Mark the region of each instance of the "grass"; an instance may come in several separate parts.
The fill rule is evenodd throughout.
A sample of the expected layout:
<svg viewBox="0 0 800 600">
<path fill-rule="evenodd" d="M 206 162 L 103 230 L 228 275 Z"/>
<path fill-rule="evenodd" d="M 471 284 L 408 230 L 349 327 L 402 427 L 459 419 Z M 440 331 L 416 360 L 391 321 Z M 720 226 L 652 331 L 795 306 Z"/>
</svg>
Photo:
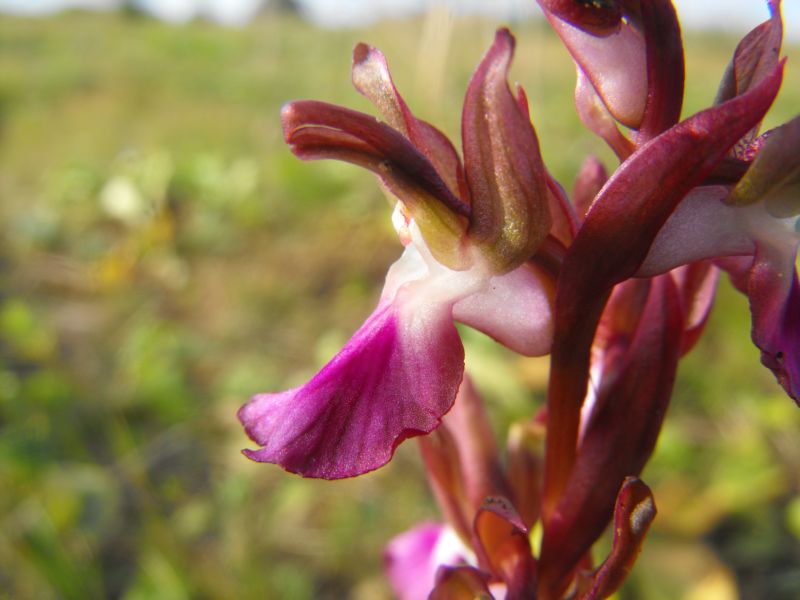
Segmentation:
<svg viewBox="0 0 800 600">
<path fill-rule="evenodd" d="M 336 163 L 300 164 L 282 144 L 277 112 L 286 100 L 309 97 L 371 110 L 349 85 L 350 49 L 360 39 L 382 47 L 413 110 L 457 138 L 462 96 L 472 70 L 498 24 L 481 20 L 451 21 L 443 14 L 361 30 L 322 31 L 290 18 L 263 18 L 240 32 L 196 23 L 178 29 L 145 19 L 75 13 L 42 21 L 3 17 L 0 24 L 0 490 L 0 588 L 13 598 L 386 598 L 389 593 L 381 573 L 381 549 L 387 539 L 423 519 L 438 519 L 413 443 L 404 444 L 391 465 L 367 477 L 335 483 L 301 480 L 272 467 L 248 463 L 237 451 L 248 444 L 234 416 L 239 405 L 255 392 L 284 388 L 303 381 L 338 348 L 371 309 L 387 266 L 398 254 L 385 203 L 370 175 Z M 743 597 L 791 598 L 798 593 L 798 414 L 764 370 L 747 340 L 748 316 L 743 299 L 724 286 L 707 338 L 682 367 L 669 424 L 645 477 L 654 487 L 661 514 L 624 598 L 695 598 L 710 586 L 719 594 L 738 587 Z M 586 152 L 609 156 L 579 125 L 571 104 L 572 66 L 553 35 L 534 22 L 514 25 L 519 44 L 512 76 L 525 85 L 547 165 L 567 189 Z M 543 396 L 543 362 L 512 359 L 483 337 L 468 336 L 468 351 L 498 428 L 526 413 Z M 735 40 L 688 37 L 688 113 L 709 104 Z M 800 102 L 798 51 L 792 48 L 787 81 L 770 123 L 790 119 Z"/>
</svg>

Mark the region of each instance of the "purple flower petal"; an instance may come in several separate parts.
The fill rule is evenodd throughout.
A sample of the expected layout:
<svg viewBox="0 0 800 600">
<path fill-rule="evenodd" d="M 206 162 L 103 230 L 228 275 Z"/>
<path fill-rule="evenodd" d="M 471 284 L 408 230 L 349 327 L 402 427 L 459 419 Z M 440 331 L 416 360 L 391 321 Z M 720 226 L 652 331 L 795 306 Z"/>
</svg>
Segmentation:
<svg viewBox="0 0 800 600">
<path fill-rule="evenodd" d="M 398 600 L 426 600 L 435 586 L 437 572 L 440 566 L 456 566 L 465 562 L 466 550 L 460 542 L 454 532 L 445 526 L 437 523 L 424 523 L 393 538 L 388 544 L 384 553 L 384 562 L 386 573 Z"/>
<path fill-rule="evenodd" d="M 452 321 L 451 304 L 423 301 L 415 291 L 423 282 L 415 281 L 401 287 L 391 302 L 384 300 L 343 349 L 315 376 L 303 386 L 283 392 L 257 395 L 239 411 L 239 417 L 250 437 L 262 447 L 257 450 L 244 450 L 245 455 L 256 461 L 275 463 L 290 471 L 309 477 L 335 479 L 355 476 L 378 468 L 390 460 L 397 445 L 407 438 L 432 431 L 452 405 L 463 375 L 463 348 Z"/>
</svg>

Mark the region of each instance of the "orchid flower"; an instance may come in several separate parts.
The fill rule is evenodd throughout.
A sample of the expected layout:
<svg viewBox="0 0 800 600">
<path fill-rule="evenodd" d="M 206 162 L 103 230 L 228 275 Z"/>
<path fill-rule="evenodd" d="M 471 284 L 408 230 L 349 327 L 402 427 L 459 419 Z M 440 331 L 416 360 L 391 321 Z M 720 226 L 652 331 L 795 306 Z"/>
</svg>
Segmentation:
<svg viewBox="0 0 800 600">
<path fill-rule="evenodd" d="M 701 259 L 713 259 L 728 272 L 735 286 L 749 297 L 752 316 L 752 339 L 761 352 L 762 363 L 772 371 L 789 396 L 800 404 L 800 289 L 795 265 L 800 237 L 800 116 L 756 138 L 757 126 L 752 128 L 729 153 L 726 165 L 707 184 L 692 190 L 667 221 L 655 239 L 639 271 L 640 275 L 651 275 Z M 778 65 L 782 34 L 779 2 L 770 2 L 771 18 L 748 34 L 738 46 L 718 93 L 718 101 L 740 96 L 756 85 Z"/>
<path fill-rule="evenodd" d="M 239 418 L 259 449 L 243 451 L 252 460 L 275 463 L 304 476 L 332 479 L 354 476 L 383 466 L 404 439 L 433 431 L 452 405 L 463 376 L 464 351 L 453 321 L 474 327 L 522 355 L 543 355 L 549 351 L 552 333 L 551 319 L 552 285 L 545 269 L 529 262 L 548 236 L 571 236 L 570 217 L 557 188 L 545 171 L 522 89 L 515 97 L 506 80 L 515 42 L 508 30 L 500 30 L 471 80 L 465 100 L 462 122 L 464 166 L 449 140 L 433 126 L 414 117 L 393 84 L 386 62 L 380 51 L 362 44 L 355 48 L 352 75 L 355 87 L 375 104 L 387 123 L 345 108 L 314 101 L 288 103 L 282 113 L 285 138 L 295 154 L 304 159 L 335 158 L 360 165 L 376 173 L 395 207 L 393 220 L 405 251 L 390 269 L 377 307 L 342 350 L 304 386 L 282 392 L 257 395 L 239 411 Z"/>
<path fill-rule="evenodd" d="M 581 408 L 586 397 L 592 345 L 598 323 L 614 286 L 632 277 L 644 275 L 640 270 L 661 228 L 692 191 L 717 175 L 728 158 L 728 152 L 760 122 L 777 94 L 782 79 L 782 62 L 776 61 L 748 89 L 673 125 L 674 111 L 667 110 L 662 118 L 655 118 L 645 135 L 640 128 L 635 148 L 597 193 L 575 238 L 562 262 L 556 297 L 555 328 L 548 393 L 547 445 L 544 483 L 543 512 L 545 522 L 555 517 L 559 503 L 575 465 L 578 445 Z M 658 82 L 669 80 L 671 71 L 678 71 L 677 61 L 651 60 L 651 39 L 659 39 L 656 25 L 675 13 L 670 2 L 619 3 L 641 6 L 640 20 L 647 57 L 648 91 L 642 123 L 648 122 L 648 106 L 674 106 L 672 92 Z M 679 29 L 667 28 L 676 38 L 665 47 L 681 46 Z"/>
</svg>

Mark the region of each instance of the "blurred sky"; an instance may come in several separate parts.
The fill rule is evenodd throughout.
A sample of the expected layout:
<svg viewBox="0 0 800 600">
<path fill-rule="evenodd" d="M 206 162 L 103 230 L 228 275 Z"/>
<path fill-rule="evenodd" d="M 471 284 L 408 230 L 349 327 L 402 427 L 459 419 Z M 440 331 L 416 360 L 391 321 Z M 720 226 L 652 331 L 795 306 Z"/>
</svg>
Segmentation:
<svg viewBox="0 0 800 600">
<path fill-rule="evenodd" d="M 321 25 L 338 26 L 364 23 L 379 18 L 397 16 L 419 11 L 436 4 L 445 4 L 457 13 L 485 13 L 508 19 L 524 18 L 538 13 L 534 0 L 296 0 L 307 16 Z M 762 0 L 675 0 L 684 27 L 721 29 L 744 33 L 767 16 L 766 2 Z M 265 0 L 131 0 L 135 4 L 160 18 L 179 23 L 200 16 L 228 25 L 244 24 L 265 4 Z M 69 7 L 100 9 L 113 9 L 123 4 L 125 0 L 0 0 L 0 11 L 22 14 L 45 14 Z M 783 7 L 787 38 L 800 42 L 800 0 L 783 0 Z"/>
</svg>

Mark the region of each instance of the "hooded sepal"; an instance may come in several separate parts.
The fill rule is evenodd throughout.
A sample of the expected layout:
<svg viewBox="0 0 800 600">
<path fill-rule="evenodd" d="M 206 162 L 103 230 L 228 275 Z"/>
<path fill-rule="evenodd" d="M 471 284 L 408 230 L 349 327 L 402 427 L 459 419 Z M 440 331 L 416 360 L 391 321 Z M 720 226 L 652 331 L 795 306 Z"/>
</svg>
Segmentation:
<svg viewBox="0 0 800 600">
<path fill-rule="evenodd" d="M 584 73 L 599 97 L 616 120 L 629 127 L 636 128 L 641 124 L 647 98 L 647 72 L 645 42 L 640 32 L 628 23 L 618 22 L 618 27 L 610 28 L 610 32 L 599 37 L 581 21 L 565 19 L 566 13 L 556 5 L 564 3 L 545 0 L 537 0 L 552 26 L 572 56 L 578 68 Z M 606 13 L 612 20 L 617 9 Z"/>
<path fill-rule="evenodd" d="M 464 269 L 469 261 L 464 246 L 465 236 L 471 211 L 469 205 L 453 193 L 428 158 L 400 132 L 368 115 L 342 107 L 316 101 L 297 101 L 285 105 L 281 113 L 285 139 L 295 155 L 304 160 L 335 159 L 355 164 L 374 172 L 393 196 L 401 200 L 419 228 L 431 252 L 438 262 L 454 269 Z"/>
<path fill-rule="evenodd" d="M 538 0 L 543 9 L 562 20 L 586 32 L 600 37 L 616 33 L 620 27 L 623 14 L 621 8 L 615 0 L 600 0 L 589 2 L 580 2 L 573 0 Z"/>
<path fill-rule="evenodd" d="M 478 67 L 467 90 L 462 118 L 462 134 L 466 175 L 471 194 L 472 208 L 469 236 L 484 252 L 495 271 L 502 273 L 512 270 L 530 258 L 547 235 L 551 227 L 546 176 L 535 132 L 527 114 L 509 88 L 507 78 L 515 41 L 508 30 L 501 29 L 497 33 L 493 44 Z"/>
<path fill-rule="evenodd" d="M 745 92 L 749 90 L 774 69 L 780 58 L 783 30 L 780 8 L 780 0 L 770 0 L 768 3 L 771 15 L 770 19 L 751 30 L 738 44 L 724 74 L 717 93 L 715 104 L 719 104 Z"/>
</svg>

